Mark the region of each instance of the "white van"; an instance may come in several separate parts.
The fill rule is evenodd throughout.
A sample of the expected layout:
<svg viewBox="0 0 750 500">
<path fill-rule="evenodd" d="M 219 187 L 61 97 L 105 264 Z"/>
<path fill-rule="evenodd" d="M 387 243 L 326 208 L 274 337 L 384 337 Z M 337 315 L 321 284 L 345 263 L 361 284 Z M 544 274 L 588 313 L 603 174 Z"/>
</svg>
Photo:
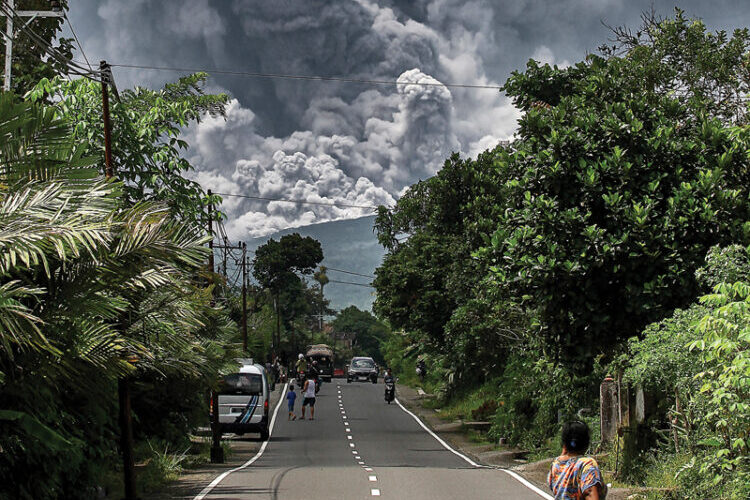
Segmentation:
<svg viewBox="0 0 750 500">
<path fill-rule="evenodd" d="M 265 369 L 262 365 L 253 363 L 253 359 L 238 359 L 239 367 L 238 372 L 225 375 L 221 381 L 218 395 L 219 421 L 222 433 L 230 432 L 241 435 L 247 432 L 259 432 L 262 440 L 266 440 L 269 436 L 269 418 L 270 394 L 268 377 Z"/>
</svg>

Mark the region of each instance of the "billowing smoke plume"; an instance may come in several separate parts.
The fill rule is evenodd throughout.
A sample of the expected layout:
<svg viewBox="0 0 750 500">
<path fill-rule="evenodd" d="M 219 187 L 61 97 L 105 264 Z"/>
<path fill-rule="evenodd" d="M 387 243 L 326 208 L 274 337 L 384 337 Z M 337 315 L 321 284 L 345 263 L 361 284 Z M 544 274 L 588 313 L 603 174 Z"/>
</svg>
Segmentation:
<svg viewBox="0 0 750 500">
<path fill-rule="evenodd" d="M 226 197 L 223 208 L 229 217 L 227 226 L 233 239 L 264 235 L 279 229 L 370 214 L 372 210 L 353 206 L 391 205 L 409 184 L 433 175 L 452 151 L 472 156 L 513 135 L 518 113 L 498 91 L 447 87 L 437 83 L 501 85 L 511 70 L 522 69 L 528 57 L 564 65 L 595 49 L 608 36 L 600 21 L 636 24 L 639 8 L 624 0 L 495 1 L 485 0 L 227 0 L 219 2 L 206 0 L 83 0 L 72 3 L 70 15 L 83 38 L 90 60 L 179 67 L 218 68 L 262 73 L 341 76 L 357 79 L 398 81 L 389 85 L 251 78 L 214 74 L 210 90 L 225 90 L 233 96 L 226 120 L 209 118 L 186 131 L 197 180 L 214 191 L 267 198 L 284 198 L 349 206 L 309 205 Z M 137 84 L 155 86 L 176 78 L 177 74 L 116 69 L 115 76 L 121 86 Z M 714 5 L 706 13 L 720 15 L 722 7 Z M 649 8 L 652 0 L 642 0 L 642 8 Z M 697 0 L 692 11 L 702 8 Z"/>
</svg>

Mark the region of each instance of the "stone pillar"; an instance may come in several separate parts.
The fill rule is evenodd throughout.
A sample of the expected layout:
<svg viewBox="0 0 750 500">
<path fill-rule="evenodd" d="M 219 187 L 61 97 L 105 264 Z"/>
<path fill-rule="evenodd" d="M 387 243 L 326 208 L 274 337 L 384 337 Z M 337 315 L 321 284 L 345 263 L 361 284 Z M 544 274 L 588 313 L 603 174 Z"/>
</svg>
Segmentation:
<svg viewBox="0 0 750 500">
<path fill-rule="evenodd" d="M 638 424 L 645 422 L 645 400 L 643 388 L 639 386 L 636 391 L 635 404 L 635 419 Z"/>
<path fill-rule="evenodd" d="M 606 443 L 610 442 L 617 437 L 617 429 L 619 417 L 619 406 L 618 389 L 617 384 L 611 375 L 607 375 L 600 386 L 600 417 L 601 435 L 602 443 Z"/>
</svg>

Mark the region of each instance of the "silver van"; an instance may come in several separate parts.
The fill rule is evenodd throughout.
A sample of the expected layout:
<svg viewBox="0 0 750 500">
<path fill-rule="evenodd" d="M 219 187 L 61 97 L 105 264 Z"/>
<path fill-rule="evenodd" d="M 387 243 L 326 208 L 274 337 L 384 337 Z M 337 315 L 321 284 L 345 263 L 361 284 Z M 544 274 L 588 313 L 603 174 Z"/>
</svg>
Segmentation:
<svg viewBox="0 0 750 500">
<path fill-rule="evenodd" d="M 241 435 L 247 432 L 259 432 L 261 439 L 266 440 L 269 436 L 269 419 L 270 393 L 268 376 L 265 369 L 262 365 L 254 363 L 252 359 L 238 359 L 240 365 L 238 371 L 224 376 L 220 384 L 218 395 L 219 421 L 222 433 L 230 432 Z"/>
</svg>

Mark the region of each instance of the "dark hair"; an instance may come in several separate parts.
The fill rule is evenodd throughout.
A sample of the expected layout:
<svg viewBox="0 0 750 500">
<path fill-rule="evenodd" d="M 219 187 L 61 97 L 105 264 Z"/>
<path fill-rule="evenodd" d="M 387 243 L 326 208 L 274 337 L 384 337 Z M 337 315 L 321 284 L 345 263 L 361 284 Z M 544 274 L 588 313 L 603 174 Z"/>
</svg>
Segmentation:
<svg viewBox="0 0 750 500">
<path fill-rule="evenodd" d="M 586 423 L 579 421 L 571 421 L 563 424 L 562 429 L 562 445 L 570 452 L 581 454 L 585 452 L 588 448 L 590 443 L 590 432 Z"/>
</svg>

